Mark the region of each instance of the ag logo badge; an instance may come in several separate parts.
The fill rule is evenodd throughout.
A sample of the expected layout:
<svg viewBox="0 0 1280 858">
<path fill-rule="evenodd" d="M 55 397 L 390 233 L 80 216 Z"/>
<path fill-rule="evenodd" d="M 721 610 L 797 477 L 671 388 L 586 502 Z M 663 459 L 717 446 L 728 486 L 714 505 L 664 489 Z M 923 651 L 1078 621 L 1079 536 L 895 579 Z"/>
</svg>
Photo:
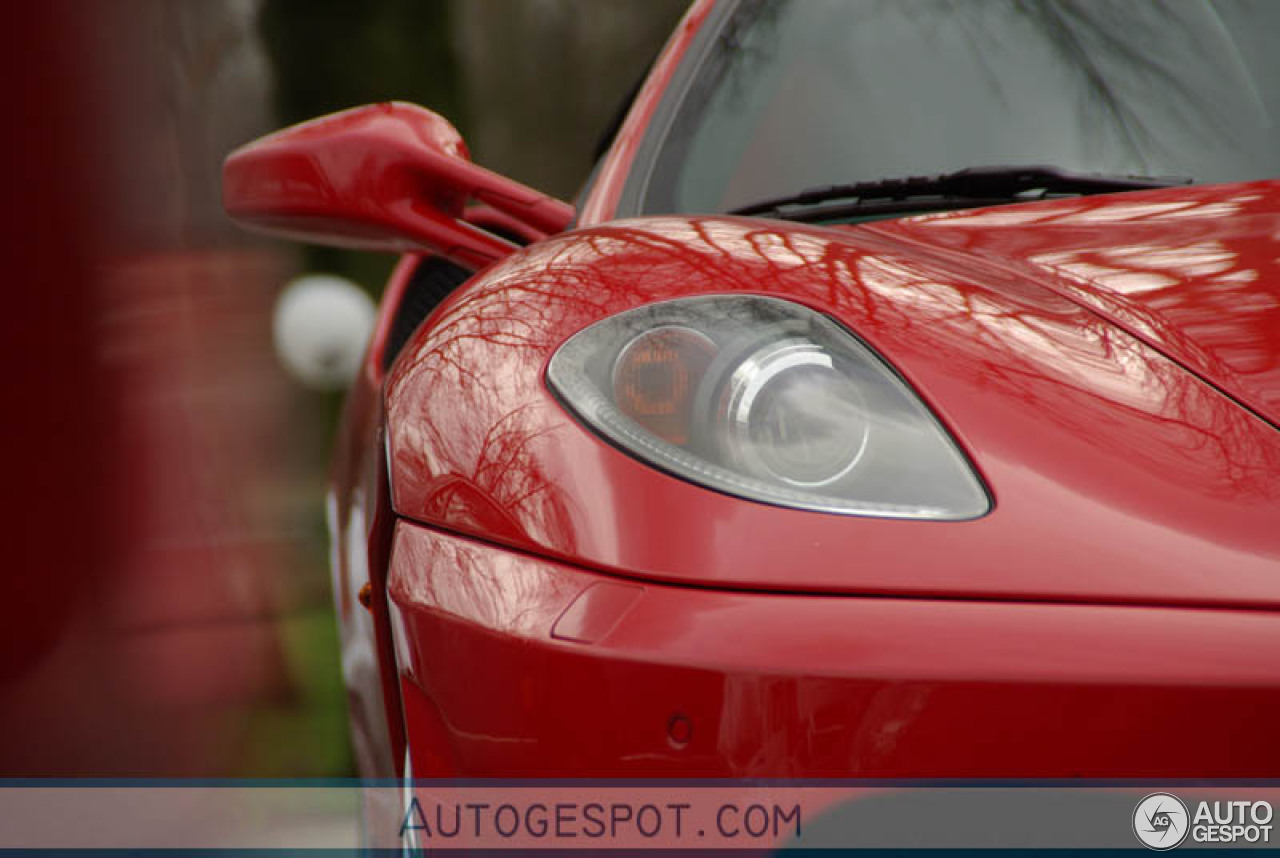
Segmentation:
<svg viewBox="0 0 1280 858">
<path fill-rule="evenodd" d="M 1133 830 L 1139 841 L 1148 848 L 1161 851 L 1172 849 L 1185 841 L 1190 827 L 1190 820 L 1186 807 L 1181 800 L 1168 793 L 1154 793 L 1143 798 L 1133 812 Z"/>
</svg>

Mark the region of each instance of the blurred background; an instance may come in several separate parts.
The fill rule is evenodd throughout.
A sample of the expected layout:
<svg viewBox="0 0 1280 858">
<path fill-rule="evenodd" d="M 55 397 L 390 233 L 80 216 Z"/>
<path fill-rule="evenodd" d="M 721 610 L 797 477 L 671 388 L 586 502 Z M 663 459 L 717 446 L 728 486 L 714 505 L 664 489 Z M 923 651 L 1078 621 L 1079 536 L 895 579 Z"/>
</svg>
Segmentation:
<svg viewBox="0 0 1280 858">
<path fill-rule="evenodd" d="M 219 168 L 227 151 L 276 127 L 367 102 L 399 98 L 429 106 L 454 121 L 477 162 L 564 199 L 572 199 L 594 163 L 599 139 L 683 12 L 682 0 L 54 0 L 22 6 L 0 38 L 0 67 L 7 81 L 0 163 L 9 169 L 3 230 L 9 279 L 4 327 L 5 521 L 16 535 L 17 555 L 0 577 L 0 776 L 94 775 L 308 777 L 352 774 L 329 580 L 323 501 L 327 461 L 341 396 L 304 391 L 285 376 L 271 348 L 271 313 L 282 287 L 303 271 L 342 273 L 377 297 L 394 259 L 276 243 L 246 235 L 227 221 L 219 206 Z"/>
</svg>

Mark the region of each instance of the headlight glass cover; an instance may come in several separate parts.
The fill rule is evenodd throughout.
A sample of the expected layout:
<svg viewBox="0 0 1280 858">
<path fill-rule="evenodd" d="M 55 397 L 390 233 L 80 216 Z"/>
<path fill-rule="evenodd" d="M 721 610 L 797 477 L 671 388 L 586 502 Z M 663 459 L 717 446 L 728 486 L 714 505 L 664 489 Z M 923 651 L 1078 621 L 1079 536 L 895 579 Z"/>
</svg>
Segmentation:
<svg viewBox="0 0 1280 858">
<path fill-rule="evenodd" d="M 974 470 L 944 428 L 896 372 L 854 334 L 826 316 L 787 300 L 747 295 L 716 295 L 677 299 L 643 306 L 594 323 L 565 342 L 550 360 L 548 384 L 580 421 L 632 456 L 690 482 L 750 500 L 805 510 L 892 518 L 958 520 L 980 517 L 990 509 L 990 500 Z"/>
</svg>

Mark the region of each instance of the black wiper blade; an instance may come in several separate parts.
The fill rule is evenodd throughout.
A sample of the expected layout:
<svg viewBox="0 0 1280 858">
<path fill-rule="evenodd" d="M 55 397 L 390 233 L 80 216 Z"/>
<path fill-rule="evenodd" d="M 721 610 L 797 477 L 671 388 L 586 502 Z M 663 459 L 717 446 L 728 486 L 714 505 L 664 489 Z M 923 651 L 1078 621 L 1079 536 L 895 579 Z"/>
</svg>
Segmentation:
<svg viewBox="0 0 1280 858">
<path fill-rule="evenodd" d="M 731 210 L 729 214 L 770 216 L 806 220 L 805 212 L 788 212 L 787 208 L 812 206 L 837 201 L 848 202 L 840 208 L 852 207 L 872 211 L 906 210 L 905 202 L 921 198 L 935 198 L 929 208 L 967 207 L 975 203 L 992 204 L 1011 200 L 1033 191 L 1055 194 L 1085 195 L 1172 187 L 1192 183 L 1191 178 L 1173 177 L 1118 176 L 1067 171 L 1049 165 L 972 167 L 946 174 L 893 178 L 812 188 L 793 194 L 760 201 Z"/>
</svg>

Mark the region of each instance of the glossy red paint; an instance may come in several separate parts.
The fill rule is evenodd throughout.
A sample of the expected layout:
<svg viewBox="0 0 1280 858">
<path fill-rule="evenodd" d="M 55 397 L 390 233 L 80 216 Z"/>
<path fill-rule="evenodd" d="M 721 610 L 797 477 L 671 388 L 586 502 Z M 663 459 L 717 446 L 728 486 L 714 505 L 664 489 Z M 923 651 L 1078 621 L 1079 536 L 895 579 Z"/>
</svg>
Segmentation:
<svg viewBox="0 0 1280 858">
<path fill-rule="evenodd" d="M 465 205 L 473 199 L 543 235 L 562 231 L 574 215 L 570 206 L 471 163 L 461 137 L 447 120 L 423 108 L 403 103 L 385 103 L 352 109 L 288 128 L 242 147 L 227 157 L 223 171 L 223 203 L 229 214 L 249 226 L 282 236 L 362 249 L 404 252 L 423 250 L 442 255 L 465 267 L 478 268 L 506 256 L 514 245 L 467 222 Z"/>
<path fill-rule="evenodd" d="M 1053 205 L 1023 205 L 983 211 L 966 211 L 875 224 L 872 229 L 931 247 L 941 246 L 1030 279 L 1117 324 L 1275 423 L 1280 425 L 1280 236 L 1277 232 L 1277 193 L 1274 181 L 1228 188 L 1200 187 L 1118 199 L 1085 198 Z"/>
<path fill-rule="evenodd" d="M 1012 267 L 922 244 L 920 226 L 908 243 L 887 230 L 810 227 L 744 218 L 672 217 L 620 222 L 555 238 L 522 252 L 476 278 L 412 341 L 388 381 L 386 395 L 395 508 L 404 516 L 622 576 L 739 589 L 1058 601 L 1275 607 L 1280 601 L 1280 436 L 1276 429 L 1142 340 Z M 576 423 L 545 386 L 544 366 L 560 343 L 593 321 L 643 303 L 694 294 L 735 291 L 785 296 L 832 315 L 870 343 L 911 382 L 968 452 L 995 497 L 993 512 L 971 522 L 892 521 L 780 509 L 695 487 L 638 462 Z M 1241 273 L 1274 260 L 1273 232 L 1280 227 L 1280 183 L 1249 186 L 1267 200 L 1233 239 L 1227 223 L 1216 226 L 1221 240 L 1238 246 Z M 1056 203 L 1075 212 L 1086 205 L 1096 218 L 1177 197 L 1178 191 Z M 1170 248 L 1202 226 L 1186 212 L 1163 227 Z M 1246 191 L 1224 187 L 1197 192 L 1207 210 Z M 1047 218 L 1054 205 L 1036 207 Z"/>
<path fill-rule="evenodd" d="M 326 516 L 331 542 L 331 568 L 338 625 L 343 654 L 343 678 L 347 687 L 350 723 L 359 770 L 369 777 L 392 777 L 403 773 L 404 722 L 385 593 L 385 580 L 393 519 L 382 449 L 384 357 L 394 316 L 420 259 L 417 255 L 405 255 L 394 270 L 384 292 L 366 356 L 346 400 L 336 442 Z M 372 592 L 371 611 L 361 610 L 358 594 L 368 584 Z"/>
<path fill-rule="evenodd" d="M 1280 616 L 1264 612 L 1111 606 L 1079 606 L 731 593 L 656 585 L 630 588 L 629 598 L 589 600 L 578 621 L 600 631 L 589 640 L 570 642 L 552 631 L 597 588 L 619 586 L 612 578 L 403 522 L 396 531 L 389 587 L 410 656 L 402 671 L 414 776 L 993 777 L 1272 777 L 1280 764 L 1273 719 L 1280 702 Z M 672 743 L 667 726 L 676 715 L 688 719 L 688 743 Z"/>
<path fill-rule="evenodd" d="M 343 657 L 342 669 L 347 691 L 355 752 L 360 771 L 369 777 L 391 777 L 400 774 L 404 744 L 404 728 L 384 590 L 394 513 L 391 509 L 381 442 L 382 421 L 380 360 L 368 360 L 349 394 L 335 447 L 335 465 L 327 507 L 334 595 Z M 357 594 L 368 584 L 372 592 L 370 610 L 362 609 Z M 408 277 L 406 264 L 392 278 Z M 381 355 L 376 339 L 369 356 Z M 380 317 L 379 326 L 385 329 L 387 320 Z"/>
</svg>

